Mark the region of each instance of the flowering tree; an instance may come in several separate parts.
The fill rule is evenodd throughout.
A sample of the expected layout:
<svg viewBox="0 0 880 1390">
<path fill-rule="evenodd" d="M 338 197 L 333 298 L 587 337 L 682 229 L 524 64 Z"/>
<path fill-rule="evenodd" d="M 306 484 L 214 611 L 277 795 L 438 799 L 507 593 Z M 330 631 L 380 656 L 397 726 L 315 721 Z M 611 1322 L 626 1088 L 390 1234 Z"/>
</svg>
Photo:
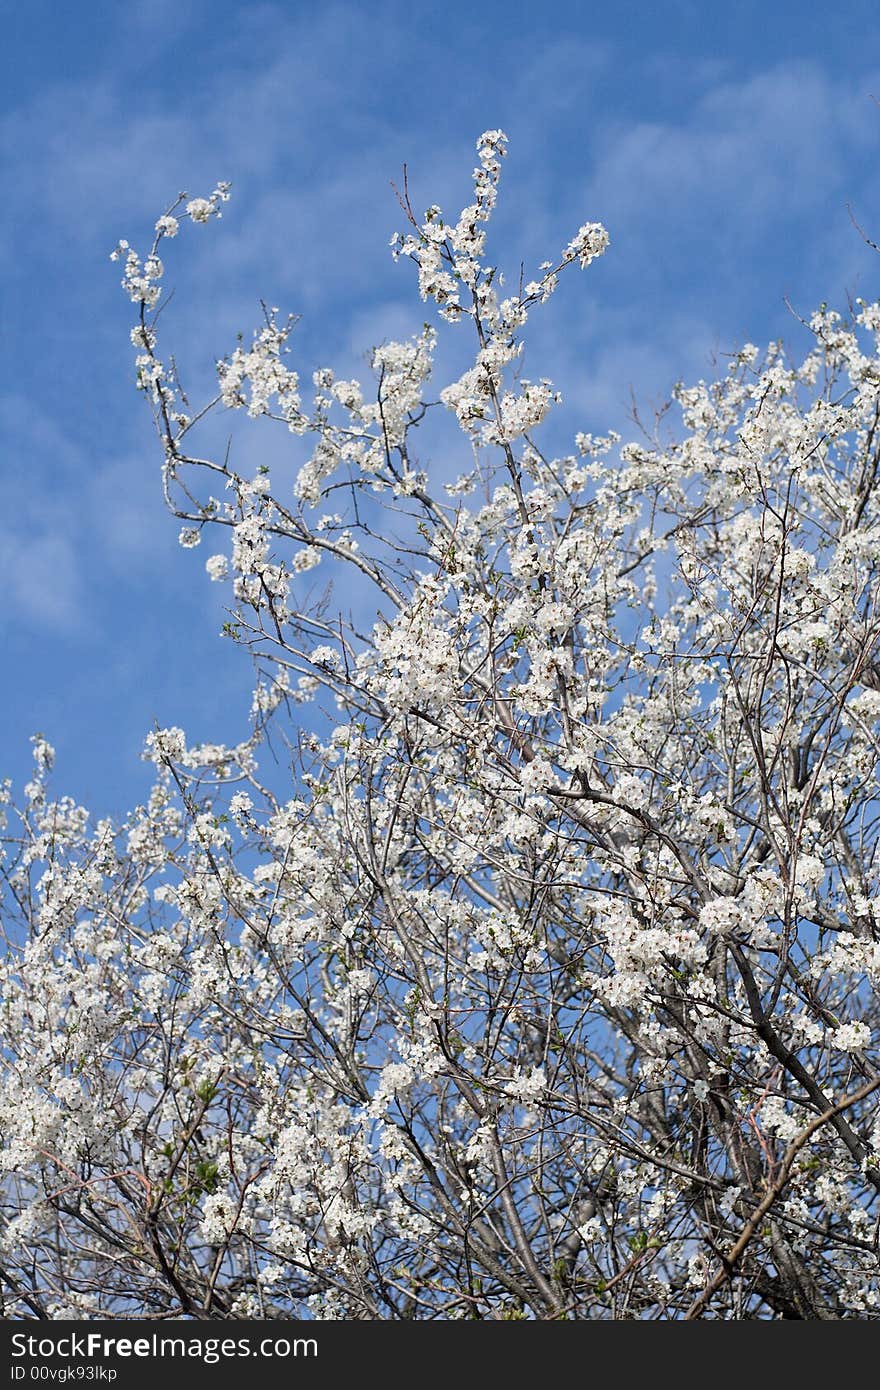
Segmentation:
<svg viewBox="0 0 880 1390">
<path fill-rule="evenodd" d="M 7 788 L 3 903 L 0 1275 L 4 1317 L 411 1318 L 876 1318 L 879 1304 L 880 1138 L 877 983 L 880 955 L 877 765 L 880 752 L 880 304 L 814 315 L 805 360 L 746 345 L 717 382 L 674 391 L 683 422 L 676 435 L 577 436 L 572 454 L 547 457 L 537 429 L 559 396 L 517 371 L 527 322 L 572 265 L 586 266 L 609 245 L 601 225 L 586 224 L 563 252 L 508 294 L 483 248 L 506 139 L 494 130 L 481 137 L 473 203 L 452 223 L 434 206 L 419 220 L 404 192 L 405 231 L 391 243 L 454 332 L 473 334 L 474 365 L 428 404 L 435 331 L 373 349 L 369 385 L 317 370 L 309 404 L 286 360 L 292 323 L 267 310 L 260 331 L 219 363 L 217 397 L 194 409 L 156 338 L 164 244 L 186 223 L 218 218 L 229 189 L 171 207 L 144 259 L 120 242 L 125 286 L 137 308 L 137 371 L 162 443 L 164 493 L 187 548 L 218 537 L 205 569 L 232 592 L 228 632 L 257 665 L 252 729 L 238 746 L 192 745 L 179 728 L 155 729 L 146 742 L 157 776 L 148 802 L 116 826 L 49 792 L 50 746 L 35 739 L 36 772 L 18 807 Z M 302 442 L 295 489 L 194 445 L 223 409 L 283 422 Z M 460 461 L 436 478 L 417 461 L 417 434 L 448 411 L 460 426 Z M 304 598 L 317 564 L 352 578 L 368 623 Z M 257 764 L 271 740 L 290 751 L 285 786 Z"/>
</svg>

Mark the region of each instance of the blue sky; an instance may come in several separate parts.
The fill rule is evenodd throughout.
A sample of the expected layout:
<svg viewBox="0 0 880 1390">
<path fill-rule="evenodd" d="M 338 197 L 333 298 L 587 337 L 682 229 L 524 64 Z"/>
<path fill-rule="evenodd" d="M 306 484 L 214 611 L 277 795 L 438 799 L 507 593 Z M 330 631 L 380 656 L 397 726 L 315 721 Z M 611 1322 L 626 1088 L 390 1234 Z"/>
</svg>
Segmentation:
<svg viewBox="0 0 880 1390">
<path fill-rule="evenodd" d="M 179 190 L 203 194 L 221 177 L 234 183 L 224 220 L 174 243 L 167 280 L 178 288 L 168 330 L 196 379 L 258 321 L 260 297 L 301 314 L 293 364 L 306 374 L 325 363 L 354 373 L 372 342 L 417 330 L 425 315 L 407 267 L 392 265 L 386 243 L 401 221 L 390 184 L 406 161 L 418 207 L 434 201 L 455 212 L 467 199 L 476 135 L 498 125 L 511 137 L 494 242 L 502 263 L 531 265 L 559 251 L 583 220 L 603 220 L 613 237 L 610 253 L 555 300 L 538 324 L 529 360 L 563 390 L 566 431 L 626 429 L 631 387 L 644 407 L 661 402 L 674 380 L 713 375 L 712 356 L 747 340 L 799 339 L 785 297 L 799 310 L 880 293 L 880 263 L 851 226 L 847 203 L 872 237 L 880 236 L 880 33 L 874 4 L 845 0 L 825 12 L 799 3 L 630 3 L 319 4 L 168 0 L 109 5 L 100 0 L 4 2 L 2 68 L 4 195 L 0 229 L 2 290 L 0 610 L 0 774 L 22 779 L 29 767 L 28 734 L 41 730 L 58 747 L 57 787 L 101 813 L 125 811 L 148 785 L 138 754 L 151 723 L 180 723 L 194 740 L 237 740 L 245 730 L 251 674 L 240 653 L 219 638 L 223 593 L 204 576 L 204 549 L 182 552 L 159 495 L 157 453 L 145 405 L 134 390 L 128 334 L 132 314 L 107 254 L 121 235 L 143 247 L 156 216 Z"/>
</svg>

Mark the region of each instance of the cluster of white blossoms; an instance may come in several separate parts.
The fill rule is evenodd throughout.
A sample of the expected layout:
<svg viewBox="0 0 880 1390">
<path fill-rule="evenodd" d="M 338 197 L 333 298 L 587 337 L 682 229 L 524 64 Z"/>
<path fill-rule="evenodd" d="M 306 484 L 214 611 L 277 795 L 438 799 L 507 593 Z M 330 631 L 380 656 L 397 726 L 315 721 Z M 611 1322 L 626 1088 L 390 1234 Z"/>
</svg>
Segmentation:
<svg viewBox="0 0 880 1390">
<path fill-rule="evenodd" d="M 583 225 L 558 262 L 543 262 L 540 279 L 528 282 L 518 293 L 500 300 L 498 291 L 504 284 L 503 273 L 484 261 L 486 227 L 496 204 L 502 161 L 507 151 L 507 138 L 501 130 L 486 131 L 478 142 L 479 165 L 474 172 L 474 202 L 464 209 L 455 224 L 445 222 L 440 207 L 431 206 L 420 224 L 410 212 L 412 231 L 394 236 L 391 243 L 394 257 L 406 256 L 417 262 L 421 298 L 435 300 L 442 318 L 452 322 L 471 317 L 478 326 L 480 348 L 475 366 L 442 392 L 441 398 L 476 440 L 488 445 L 514 441 L 541 422 L 550 404 L 560 399 L 549 382 L 519 382 L 517 391 L 502 391 L 503 370 L 520 356 L 523 344 L 521 334 L 531 305 L 547 300 L 556 287 L 560 270 L 576 260 L 585 268 L 609 247 L 608 233 L 598 222 Z"/>
<path fill-rule="evenodd" d="M 323 481 L 346 465 L 366 477 L 372 491 L 410 494 L 418 490 L 425 478 L 410 468 L 406 452 L 402 450 L 399 468 L 389 468 L 389 454 L 403 445 L 414 413 L 420 411 L 424 387 L 431 374 L 436 333 L 428 326 L 408 342 L 389 341 L 372 350 L 370 364 L 376 383 L 371 398 L 357 380 L 339 380 L 329 367 L 314 372 L 314 412 L 310 426 L 316 440 L 312 454 L 299 471 L 295 486 L 296 496 L 312 507 L 321 499 Z"/>
<path fill-rule="evenodd" d="M 876 1318 L 880 1304 L 875 1235 L 880 1195 L 880 817 L 880 571 L 880 305 L 857 302 L 846 319 L 825 308 L 810 319 L 802 357 L 746 344 L 719 378 L 675 388 L 680 424 L 628 442 L 611 431 L 577 430 L 569 453 L 552 457 L 540 430 L 560 395 L 546 378 L 520 372 L 530 316 L 575 265 L 591 266 L 609 244 L 602 224 L 589 222 L 512 294 L 486 246 L 507 139 L 496 129 L 480 137 L 472 200 L 455 219 L 432 207 L 393 240 L 394 255 L 416 264 L 419 291 L 473 348 L 451 381 L 435 381 L 436 329 L 373 347 L 361 379 L 289 367 L 292 322 L 266 310 L 259 330 L 220 360 L 217 400 L 190 404 L 171 352 L 159 356 L 161 243 L 220 215 L 229 186 L 168 208 L 144 257 L 120 242 L 137 372 L 159 431 L 163 487 L 185 551 L 207 544 L 197 568 L 228 589 L 226 633 L 255 665 L 249 728 L 237 743 L 193 740 L 173 723 L 146 736 L 154 784 L 118 826 L 52 792 L 52 747 L 40 737 L 21 803 L 2 785 L 0 1236 L 7 1315 L 250 1318 Z M 280 421 L 274 452 L 214 453 L 209 416 L 239 410 L 247 430 Z"/>
<path fill-rule="evenodd" d="M 276 398 L 282 416 L 294 432 L 302 432 L 307 426 L 301 414 L 297 374 L 287 369 L 281 359 L 283 353 L 289 350 L 286 345 L 293 323 L 292 317 L 285 325 L 279 325 L 274 318 L 278 310 L 272 310 L 267 317 L 267 322 L 254 336 L 253 345 L 249 351 L 237 348 L 229 359 L 217 363 L 222 402 L 228 409 L 247 405 L 247 413 L 252 417 L 270 413 L 272 398 Z M 245 395 L 245 382 L 250 396 Z"/>
<path fill-rule="evenodd" d="M 565 252 L 565 259 L 578 259 L 583 269 L 593 260 L 605 252 L 609 244 L 609 237 L 605 228 L 600 223 L 587 223 L 580 228 L 577 234 L 568 245 Z"/>
</svg>

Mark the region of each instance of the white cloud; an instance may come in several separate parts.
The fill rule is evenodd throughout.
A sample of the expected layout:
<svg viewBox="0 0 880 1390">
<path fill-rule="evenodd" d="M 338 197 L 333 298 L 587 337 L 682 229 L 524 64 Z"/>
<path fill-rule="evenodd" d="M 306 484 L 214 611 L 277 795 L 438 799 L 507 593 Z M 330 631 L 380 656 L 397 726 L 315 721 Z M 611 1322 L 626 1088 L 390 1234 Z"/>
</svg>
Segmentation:
<svg viewBox="0 0 880 1390">
<path fill-rule="evenodd" d="M 0 586 L 4 594 L 3 623 L 25 620 L 50 629 L 81 629 L 84 622 L 83 590 L 75 546 L 70 539 L 57 533 L 0 525 Z"/>
</svg>

